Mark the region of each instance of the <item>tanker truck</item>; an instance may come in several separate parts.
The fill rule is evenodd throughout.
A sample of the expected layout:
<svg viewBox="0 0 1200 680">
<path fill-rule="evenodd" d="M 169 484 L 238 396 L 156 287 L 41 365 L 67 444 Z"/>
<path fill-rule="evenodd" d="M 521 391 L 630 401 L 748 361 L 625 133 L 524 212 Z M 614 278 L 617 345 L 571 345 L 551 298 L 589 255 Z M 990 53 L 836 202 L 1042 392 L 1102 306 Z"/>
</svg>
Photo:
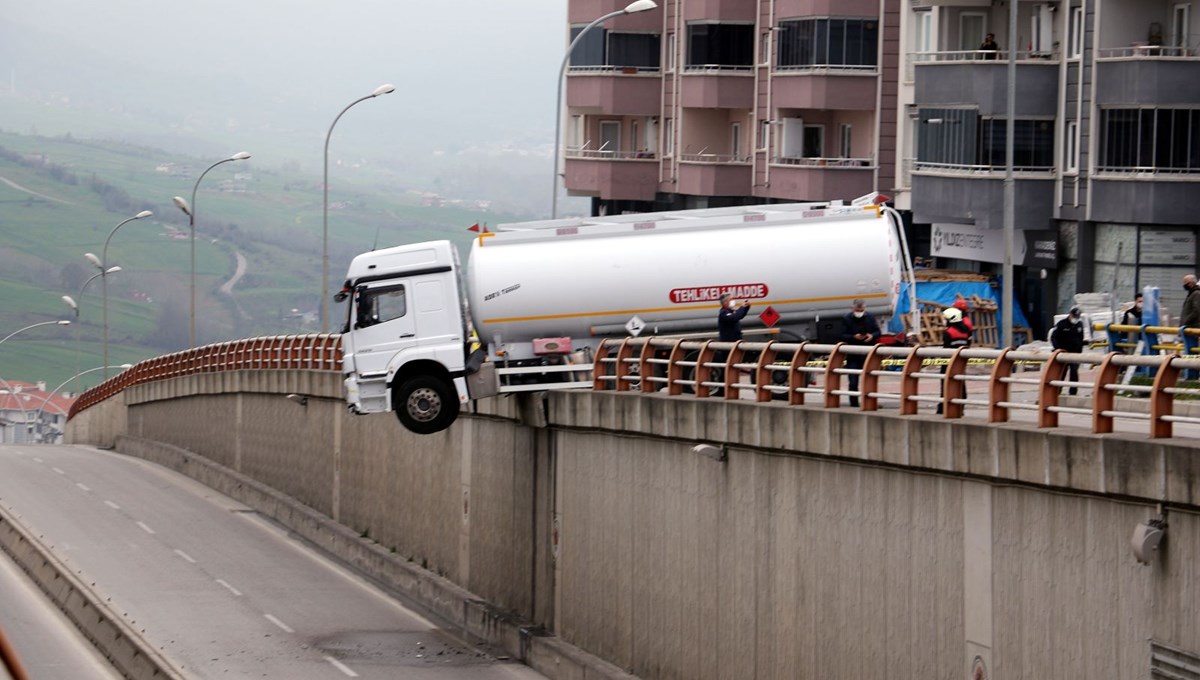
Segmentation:
<svg viewBox="0 0 1200 680">
<path fill-rule="evenodd" d="M 446 429 L 470 400 L 520 390 L 591 386 L 581 374 L 602 338 L 642 333 L 675 334 L 715 331 L 720 295 L 727 292 L 752 304 L 754 310 L 774 309 L 785 338 L 813 339 L 818 318 L 838 320 L 858 297 L 877 315 L 891 315 L 906 271 L 906 248 L 898 214 L 865 198 L 856 201 L 762 205 L 553 220 L 504 225 L 473 239 L 465 269 L 451 241 L 436 241 L 397 246 L 361 254 L 353 258 L 337 302 L 346 302 L 342 339 L 345 394 L 350 411 L 359 414 L 393 411 L 408 430 L 426 434 Z M 749 316 L 745 325 L 762 324 Z"/>
</svg>

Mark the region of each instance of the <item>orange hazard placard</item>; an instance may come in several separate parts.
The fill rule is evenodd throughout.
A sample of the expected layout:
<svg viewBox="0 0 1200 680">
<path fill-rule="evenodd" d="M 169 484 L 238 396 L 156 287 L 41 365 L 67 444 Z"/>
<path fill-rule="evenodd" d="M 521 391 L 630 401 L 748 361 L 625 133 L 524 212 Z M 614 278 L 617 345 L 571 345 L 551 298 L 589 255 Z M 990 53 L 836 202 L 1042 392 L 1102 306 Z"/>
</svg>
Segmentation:
<svg viewBox="0 0 1200 680">
<path fill-rule="evenodd" d="M 763 324 L 769 328 L 774 326 L 779 321 L 780 317 L 779 313 L 771 306 L 768 306 L 765 310 L 758 315 L 758 317 L 763 323 Z"/>
</svg>

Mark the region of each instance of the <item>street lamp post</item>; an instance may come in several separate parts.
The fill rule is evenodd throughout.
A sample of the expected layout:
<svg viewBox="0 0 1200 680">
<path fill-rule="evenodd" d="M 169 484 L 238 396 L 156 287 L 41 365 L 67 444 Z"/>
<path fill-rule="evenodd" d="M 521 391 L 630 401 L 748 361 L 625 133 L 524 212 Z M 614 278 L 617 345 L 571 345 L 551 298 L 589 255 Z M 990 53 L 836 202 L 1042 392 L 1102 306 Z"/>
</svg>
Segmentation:
<svg viewBox="0 0 1200 680">
<path fill-rule="evenodd" d="M 123 270 L 120 266 L 114 266 L 103 270 L 89 277 L 81 287 L 76 300 L 67 294 L 62 296 L 63 301 L 74 311 L 76 326 L 76 365 L 77 374 L 81 369 L 81 333 L 80 312 L 79 304 L 82 300 L 83 295 L 89 284 L 97 278 Z M 84 255 L 90 255 L 89 261 L 94 260 L 95 256 L 89 252 Z M 78 391 L 78 385 L 76 385 L 76 391 Z"/>
<path fill-rule="evenodd" d="M 101 366 L 77 372 L 74 376 L 65 380 L 44 397 L 35 415 L 35 423 L 40 424 L 44 409 L 49 400 L 71 380 L 76 380 L 81 376 L 90 373 L 111 368 L 120 368 L 123 370 L 127 370 L 133 366 L 127 363 L 117 366 Z"/>
<path fill-rule="evenodd" d="M 66 320 L 40 322 L 26 326 L 11 333 L 2 339 L 0 339 L 0 345 L 18 334 L 37 327 L 48 325 L 70 325 L 72 321 Z M 6 380 L 0 377 L 0 381 L 4 384 L 9 393 L 15 395 L 16 393 Z M 16 402 L 21 408 L 23 414 L 25 414 L 25 410 L 18 397 Z M 28 419 L 23 415 L 27 423 Z"/>
<path fill-rule="evenodd" d="M 202 172 L 194 184 L 190 203 L 180 196 L 173 197 L 173 202 L 189 218 L 190 246 L 190 290 L 189 323 L 189 348 L 195 346 L 196 278 L 195 251 L 195 207 L 198 187 L 201 181 L 208 172 L 220 165 L 228 162 L 248 159 L 252 156 L 248 152 L 242 151 L 234 154 L 211 165 Z M 105 357 L 105 362 L 107 366 L 107 357 Z"/>
<path fill-rule="evenodd" d="M 359 98 L 347 105 L 334 119 L 329 128 L 325 139 L 324 150 L 323 203 L 322 260 L 320 320 L 321 332 L 328 332 L 328 286 L 329 266 L 328 243 L 328 169 L 329 143 L 334 128 L 341 117 L 352 107 L 360 102 L 393 92 L 396 88 L 390 84 L 383 84 L 378 87 L 370 94 Z"/>
<path fill-rule="evenodd" d="M 560 68 L 556 99 L 555 136 L 553 153 L 554 157 L 554 164 L 552 188 L 552 218 L 557 218 L 557 199 L 559 175 L 559 165 L 562 111 L 563 88 L 566 72 L 573 50 L 585 34 L 593 28 L 607 20 L 618 16 L 650 10 L 656 8 L 657 4 L 652 0 L 635 0 L 621 10 L 615 11 L 597 18 L 578 33 L 568 46 Z"/>
<path fill-rule="evenodd" d="M 116 225 L 111 231 L 105 241 L 99 263 L 93 262 L 101 271 L 103 307 L 103 343 L 104 365 L 108 365 L 108 326 L 107 303 L 107 275 L 108 271 L 107 249 L 112 238 L 122 226 L 132 221 L 152 216 L 152 212 L 148 210 L 143 210 L 136 215 L 126 219 Z"/>
</svg>

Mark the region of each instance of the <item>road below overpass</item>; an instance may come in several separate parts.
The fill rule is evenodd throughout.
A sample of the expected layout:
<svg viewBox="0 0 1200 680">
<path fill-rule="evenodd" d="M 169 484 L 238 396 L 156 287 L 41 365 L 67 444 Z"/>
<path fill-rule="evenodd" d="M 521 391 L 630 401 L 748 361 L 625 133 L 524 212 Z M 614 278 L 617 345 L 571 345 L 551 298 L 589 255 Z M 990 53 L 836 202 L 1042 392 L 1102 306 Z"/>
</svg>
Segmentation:
<svg viewBox="0 0 1200 680">
<path fill-rule="evenodd" d="M 476 647 L 399 602 L 245 506 L 191 480 L 146 462 L 90 447 L 44 446 L 0 446 L 0 505 L 53 549 L 54 553 L 187 678 L 260 677 L 306 679 L 347 677 L 452 680 L 534 679 L 544 677 L 529 668 Z M 28 665 L 37 666 L 45 648 L 27 647 Z"/>
</svg>

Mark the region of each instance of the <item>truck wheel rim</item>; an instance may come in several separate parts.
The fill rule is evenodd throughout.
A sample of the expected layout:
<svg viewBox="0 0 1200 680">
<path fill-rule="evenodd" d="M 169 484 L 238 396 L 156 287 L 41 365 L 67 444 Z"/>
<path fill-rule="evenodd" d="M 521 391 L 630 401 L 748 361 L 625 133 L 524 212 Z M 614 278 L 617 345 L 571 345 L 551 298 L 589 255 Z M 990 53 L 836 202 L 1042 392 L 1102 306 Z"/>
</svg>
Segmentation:
<svg viewBox="0 0 1200 680">
<path fill-rule="evenodd" d="M 414 419 L 423 422 L 427 422 L 435 418 L 441 410 L 441 399 L 435 390 L 428 388 L 421 388 L 412 392 L 407 401 L 407 411 Z"/>
</svg>

